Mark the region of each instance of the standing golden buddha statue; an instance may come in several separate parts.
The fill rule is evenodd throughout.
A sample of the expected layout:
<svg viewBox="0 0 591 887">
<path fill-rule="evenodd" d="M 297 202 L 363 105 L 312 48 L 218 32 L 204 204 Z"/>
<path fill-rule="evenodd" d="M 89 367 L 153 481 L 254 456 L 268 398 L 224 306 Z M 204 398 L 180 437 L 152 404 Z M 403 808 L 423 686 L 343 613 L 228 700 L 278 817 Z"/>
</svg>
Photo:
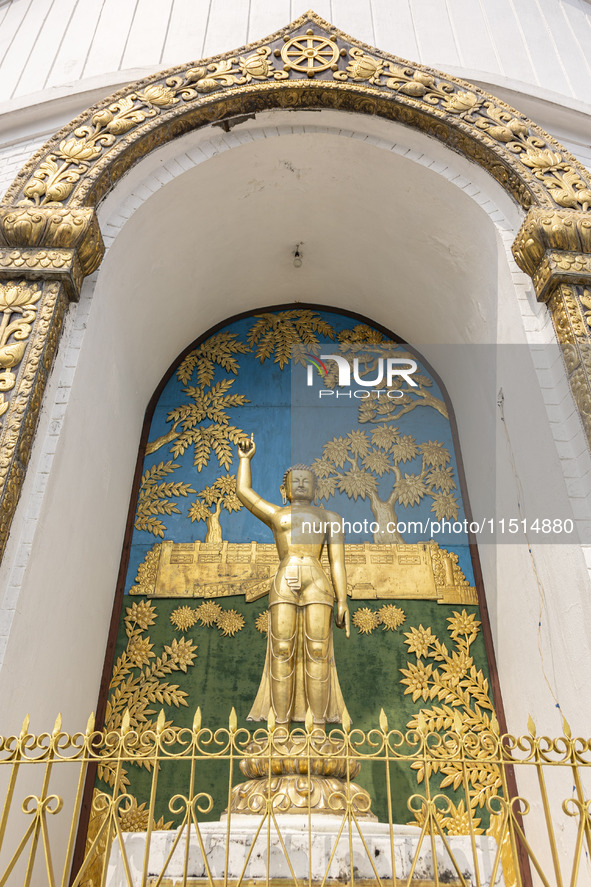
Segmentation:
<svg viewBox="0 0 591 887">
<path fill-rule="evenodd" d="M 252 437 L 239 443 L 239 464 L 236 483 L 237 496 L 250 512 L 272 530 L 280 562 L 269 593 L 269 632 L 264 672 L 248 719 L 273 721 L 269 731 L 269 747 L 255 740 L 248 747 L 249 756 L 240 762 L 240 769 L 250 781 L 234 786 L 230 808 L 233 812 L 260 813 L 269 801 L 276 812 L 299 813 L 309 809 L 315 813 L 333 814 L 345 809 L 347 797 L 358 815 L 372 817 L 370 797 L 366 791 L 350 780 L 359 773 L 360 764 L 350 756 L 346 739 L 334 743 L 325 733 L 326 722 L 342 722 L 345 708 L 334 661 L 332 623 L 335 600 L 337 604 L 335 622 L 350 637 L 350 617 L 348 605 L 342 521 L 337 514 L 313 504 L 316 478 L 309 466 L 297 465 L 286 470 L 280 490 L 284 501 L 281 507 L 265 501 L 252 489 L 251 462 L 257 448 Z M 290 734 L 290 723 L 306 721 L 308 712 L 312 717 L 311 733 L 303 735 Z M 332 585 L 322 568 L 321 559 L 324 544 L 328 553 Z"/>
<path fill-rule="evenodd" d="M 252 437 L 240 443 L 236 490 L 237 496 L 253 515 L 272 529 L 280 561 L 269 595 L 269 637 L 266 662 L 262 680 L 249 719 L 266 720 L 272 708 L 277 726 L 289 726 L 292 721 L 304 721 L 309 707 L 315 726 L 324 727 L 326 722 L 341 722 L 344 705 L 334 662 L 332 620 L 335 597 L 337 602 L 336 624 L 350 636 L 350 616 L 348 607 L 342 523 L 338 515 L 313 504 L 316 479 L 310 468 L 299 464 L 286 471 L 281 489 L 285 505 L 277 506 L 264 500 L 253 491 L 251 477 L 251 460 L 257 450 Z M 319 561 L 326 543 L 332 578 L 332 587 Z"/>
</svg>

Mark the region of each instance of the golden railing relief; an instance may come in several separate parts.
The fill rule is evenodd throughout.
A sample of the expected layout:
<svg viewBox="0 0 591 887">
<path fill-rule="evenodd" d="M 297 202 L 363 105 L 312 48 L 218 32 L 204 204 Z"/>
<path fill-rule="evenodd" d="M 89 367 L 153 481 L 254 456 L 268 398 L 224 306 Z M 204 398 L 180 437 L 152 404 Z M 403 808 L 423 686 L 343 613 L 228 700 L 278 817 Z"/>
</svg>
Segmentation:
<svg viewBox="0 0 591 887">
<path fill-rule="evenodd" d="M 274 545 L 265 543 L 238 543 L 224 542 L 217 544 L 199 542 L 179 543 L 166 541 L 155 544 L 139 567 L 135 585 L 131 587 L 130 594 L 141 594 L 150 597 L 211 598 L 245 594 L 246 601 L 254 601 L 267 594 L 273 577 L 279 565 L 279 559 Z M 435 541 L 407 544 L 345 544 L 345 560 L 347 571 L 348 595 L 354 600 L 407 599 L 433 600 L 443 604 L 475 605 L 478 601 L 475 586 L 470 586 L 459 566 L 457 555 L 442 548 Z M 328 559 L 325 553 L 321 561 L 325 570 L 329 569 Z"/>
</svg>

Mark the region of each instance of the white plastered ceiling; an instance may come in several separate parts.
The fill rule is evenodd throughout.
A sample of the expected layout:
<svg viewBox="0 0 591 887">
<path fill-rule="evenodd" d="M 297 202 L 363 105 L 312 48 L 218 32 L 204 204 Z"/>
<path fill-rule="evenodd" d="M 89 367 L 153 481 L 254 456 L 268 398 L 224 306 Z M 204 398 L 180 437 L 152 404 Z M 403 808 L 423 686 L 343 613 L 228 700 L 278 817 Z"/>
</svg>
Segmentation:
<svg viewBox="0 0 591 887">
<path fill-rule="evenodd" d="M 499 341 L 526 346 L 527 338 L 503 235 L 514 236 L 522 214 L 486 173 L 426 137 L 392 124 L 333 112 L 291 114 L 276 111 L 239 124 L 227 135 L 217 127 L 187 136 L 143 161 L 116 187 L 99 211 L 109 249 L 98 273 L 86 283 L 81 305 L 90 308 L 76 367 L 66 367 L 64 342 L 55 372 L 69 374 L 67 403 L 0 674 L 7 725 L 13 730 L 27 709 L 35 713 L 34 728 L 43 729 L 63 710 L 70 730 L 81 728 L 96 702 L 143 418 L 149 399 L 175 356 L 212 326 L 238 313 L 284 303 L 309 302 L 361 313 L 421 348 L 442 377 L 454 404 L 472 506 L 483 517 L 491 506 L 490 485 L 496 481 L 496 508 L 513 512 L 518 495 L 515 475 L 533 497 L 541 476 L 554 503 L 565 500 L 563 477 L 531 361 L 492 363 L 496 374 L 483 383 L 478 371 L 490 365 L 490 347 Z M 552 732 L 555 704 L 540 666 L 538 610 L 541 574 L 549 611 L 540 648 L 560 663 L 552 674 L 553 687 L 576 723 L 575 707 L 591 660 L 591 645 L 583 643 L 584 624 L 573 608 L 588 608 L 588 578 L 578 546 L 540 547 L 535 568 L 526 545 L 482 546 L 481 555 L 509 727 L 523 731 L 529 710 Z M 496 393 L 503 386 L 507 424 L 511 426 L 513 455 L 507 448 L 497 414 Z M 41 440 L 52 410 L 48 401 L 29 472 L 40 472 L 44 456 Z M 303 266 L 293 267 L 294 245 L 302 243 Z M 582 651 L 576 664 L 568 653 L 574 644 Z M 565 587 L 571 607 L 563 608 Z"/>
</svg>

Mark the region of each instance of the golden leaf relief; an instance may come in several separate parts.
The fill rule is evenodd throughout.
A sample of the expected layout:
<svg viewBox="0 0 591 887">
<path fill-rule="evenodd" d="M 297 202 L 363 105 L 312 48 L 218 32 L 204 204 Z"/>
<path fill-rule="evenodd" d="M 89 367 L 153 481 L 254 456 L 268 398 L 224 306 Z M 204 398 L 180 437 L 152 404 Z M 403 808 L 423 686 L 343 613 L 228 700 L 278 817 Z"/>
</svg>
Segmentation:
<svg viewBox="0 0 591 887">
<path fill-rule="evenodd" d="M 167 461 L 153 466 L 144 473 L 142 477 L 134 526 L 138 530 L 146 531 L 163 538 L 166 527 L 157 515 L 168 515 L 181 512 L 173 499 L 180 497 L 185 497 L 195 492 L 189 483 L 181 482 L 166 481 L 162 479 L 180 467 L 171 461 Z"/>
<path fill-rule="evenodd" d="M 416 656 L 416 662 L 407 662 L 407 667 L 400 670 L 403 676 L 400 682 L 405 688 L 404 695 L 411 695 L 414 702 L 420 699 L 426 703 L 406 725 L 411 729 L 420 729 L 424 733 L 456 731 L 462 733 L 498 733 L 498 726 L 489 692 L 489 683 L 482 671 L 476 667 L 470 648 L 479 634 L 480 622 L 473 613 L 462 610 L 447 619 L 449 635 L 456 647 L 450 651 L 428 626 L 412 627 L 404 636 L 408 651 Z M 418 783 L 440 773 L 439 789 L 458 789 L 466 778 L 468 787 L 467 798 L 470 810 L 460 804 L 456 807 L 449 801 L 448 817 L 441 815 L 440 824 L 451 834 L 463 834 L 470 816 L 475 825 L 480 823 L 473 815 L 477 809 L 485 806 L 487 800 L 501 792 L 501 776 L 499 768 L 494 764 L 478 760 L 478 754 L 474 747 L 475 761 L 463 770 L 462 762 L 430 762 L 426 769 L 423 762 L 417 761 L 410 766 L 415 770 Z M 489 753 L 484 747 L 481 756 L 488 757 Z"/>
<path fill-rule="evenodd" d="M 186 672 L 192 666 L 197 655 L 197 648 L 193 642 L 184 638 L 172 640 L 170 644 L 164 644 L 160 653 L 154 652 L 154 642 L 144 633 L 156 622 L 158 614 L 155 606 L 145 599 L 127 606 L 124 621 L 125 632 L 128 639 L 126 648 L 115 662 L 110 684 L 105 716 L 105 728 L 107 732 L 121 729 L 125 721 L 129 721 L 129 728 L 137 731 L 156 730 L 156 721 L 151 718 L 158 713 L 155 705 L 186 706 L 188 693 L 169 681 L 168 676 L 177 671 Z M 128 770 L 124 767 L 120 769 L 117 783 L 117 770 L 114 762 L 106 762 L 98 766 L 98 777 L 121 792 L 129 785 Z M 165 720 L 163 729 L 172 725 L 172 720 Z"/>
<path fill-rule="evenodd" d="M 312 310 L 290 310 L 256 315 L 256 320 L 248 333 L 248 344 L 253 350 L 256 346 L 256 356 L 262 364 L 266 359 L 273 358 L 282 370 L 293 357 L 298 363 L 305 363 L 305 358 L 298 350 L 305 346 L 309 348 L 318 344 L 318 335 L 334 340 L 335 336 L 332 326 Z"/>
</svg>

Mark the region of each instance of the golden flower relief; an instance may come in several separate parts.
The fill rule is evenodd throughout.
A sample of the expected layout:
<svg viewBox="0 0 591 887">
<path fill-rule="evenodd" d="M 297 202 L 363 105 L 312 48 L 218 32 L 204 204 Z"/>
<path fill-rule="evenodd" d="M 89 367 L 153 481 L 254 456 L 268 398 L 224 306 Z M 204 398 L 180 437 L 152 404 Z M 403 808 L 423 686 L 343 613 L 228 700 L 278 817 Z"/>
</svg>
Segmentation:
<svg viewBox="0 0 591 887">
<path fill-rule="evenodd" d="M 164 651 L 178 662 L 178 667 L 184 672 L 187 672 L 187 667 L 192 665 L 197 655 L 197 648 L 193 641 L 184 637 L 178 640 L 174 638 L 170 645 L 164 645 Z"/>
<path fill-rule="evenodd" d="M 215 627 L 219 628 L 223 636 L 233 636 L 242 629 L 245 623 L 243 616 L 233 609 L 225 609 L 215 601 L 208 600 L 203 602 L 196 608 L 184 605 L 173 610 L 170 616 L 170 621 L 177 630 L 186 631 L 198 622 L 204 627 Z M 259 631 L 266 633 L 268 629 L 268 610 L 260 614 L 256 622 L 256 626 Z M 174 650 L 178 656 L 182 651 L 186 638 L 172 642 L 179 646 Z"/>
<path fill-rule="evenodd" d="M 174 610 L 170 616 L 170 621 L 177 630 L 184 631 L 193 626 L 199 619 L 198 615 L 194 609 L 186 605 Z"/>
<path fill-rule="evenodd" d="M 377 82 L 383 70 L 383 65 L 380 59 L 368 55 L 358 48 L 352 48 L 349 53 L 353 60 L 348 63 L 346 69 L 348 75 L 355 81 L 362 81 L 366 80 L 372 83 Z"/>
<path fill-rule="evenodd" d="M 142 600 L 138 603 L 134 602 L 131 606 L 126 608 L 127 615 L 126 619 L 137 624 L 142 630 L 146 630 L 150 626 L 154 624 L 156 620 L 156 608 L 146 600 Z"/>
<path fill-rule="evenodd" d="M 361 634 L 369 634 L 379 625 L 378 616 L 369 607 L 362 607 L 357 610 L 352 617 L 352 621 Z"/>
<path fill-rule="evenodd" d="M 119 810 L 119 821 L 122 832 L 144 832 L 147 830 L 149 818 L 149 811 L 146 807 L 146 801 L 138 805 L 137 800 L 134 796 L 130 796 L 127 806 L 122 806 Z M 158 821 L 153 823 L 153 828 L 159 830 L 166 830 L 170 829 L 172 825 L 172 821 L 164 822 L 164 817 L 160 817 Z"/>
<path fill-rule="evenodd" d="M 158 107 L 166 107 L 178 103 L 179 101 L 172 89 L 160 84 L 154 84 L 147 87 L 141 92 L 137 92 L 137 97 L 145 103 L 154 105 Z"/>
<path fill-rule="evenodd" d="M 410 662 L 407 663 L 408 669 L 400 669 L 401 673 L 406 676 L 399 682 L 407 687 L 403 693 L 412 695 L 413 702 L 421 697 L 425 701 L 430 698 L 431 692 L 431 687 L 430 683 L 432 676 L 433 669 L 432 665 L 422 663 L 420 660 L 416 665 Z"/>
<path fill-rule="evenodd" d="M 0 311 L 10 314 L 14 312 L 23 314 L 23 310 L 37 303 L 41 296 L 41 290 L 37 289 L 31 289 L 30 283 L 24 281 L 18 284 L 8 283 L 4 285 L 0 286 Z"/>
<path fill-rule="evenodd" d="M 460 635 L 465 635 L 475 639 L 479 631 L 480 621 L 476 617 L 474 613 L 468 614 L 465 609 L 460 613 L 454 611 L 454 616 L 447 619 L 451 637 L 455 639 Z"/>
<path fill-rule="evenodd" d="M 430 628 L 424 628 L 421 623 L 418 628 L 412 627 L 409 632 L 405 632 L 404 636 L 407 640 L 404 642 L 407 644 L 409 653 L 415 653 L 418 658 L 424 657 L 428 656 L 429 646 L 435 643 L 436 637 L 432 632 Z"/>
<path fill-rule="evenodd" d="M 223 636 L 233 636 L 242 629 L 245 623 L 243 616 L 233 609 L 225 610 L 218 616 L 217 625 Z"/>
<path fill-rule="evenodd" d="M 548 169 L 556 166 L 562 162 L 562 158 L 560 154 L 547 150 L 533 150 L 531 149 L 526 152 L 520 154 L 519 159 L 528 167 L 534 169 Z"/>
<path fill-rule="evenodd" d="M 156 655 L 152 652 L 153 644 L 149 642 L 149 638 L 145 638 L 140 635 L 130 638 L 128 645 L 128 653 L 130 661 L 137 667 L 141 667 L 149 664 L 150 658 Z"/>
<path fill-rule="evenodd" d="M 399 607 L 392 604 L 382 605 L 377 614 L 380 623 L 383 625 L 383 630 L 397 630 L 404 622 L 406 618 L 404 611 Z"/>
<path fill-rule="evenodd" d="M 259 47 L 254 54 L 246 58 L 240 57 L 239 64 L 243 73 L 254 79 L 266 79 L 274 72 L 268 60 L 271 50 L 267 47 Z"/>
<path fill-rule="evenodd" d="M 222 607 L 214 601 L 204 601 L 197 609 L 196 611 L 198 618 L 202 625 L 209 626 L 216 624 L 219 616 L 222 611 Z"/>
<path fill-rule="evenodd" d="M 269 630 L 269 610 L 265 610 L 259 614 L 255 622 L 256 629 L 262 634 L 267 635 Z"/>
<path fill-rule="evenodd" d="M 466 809 L 465 802 L 462 798 L 456 807 L 450 800 L 449 815 L 442 818 L 441 823 L 448 835 L 470 835 L 472 832 L 476 834 L 480 834 L 484 831 L 480 828 L 481 819 L 471 815 L 469 810 Z M 472 823 L 472 831 L 470 827 L 470 820 Z"/>
<path fill-rule="evenodd" d="M 78 162 L 92 160 L 99 156 L 101 152 L 101 147 L 97 146 L 91 142 L 80 139 L 72 138 L 68 140 L 63 140 L 60 144 L 59 148 L 61 155 L 69 160 Z"/>
<path fill-rule="evenodd" d="M 458 653 L 454 651 L 448 661 L 441 665 L 440 669 L 442 678 L 451 686 L 456 686 L 464 676 L 468 668 L 471 664 L 469 657 L 463 652 Z"/>
<path fill-rule="evenodd" d="M 464 91 L 460 91 L 448 97 L 443 103 L 443 107 L 452 113 L 462 113 L 475 107 L 478 103 L 478 99 L 476 95 L 470 92 Z"/>
</svg>

